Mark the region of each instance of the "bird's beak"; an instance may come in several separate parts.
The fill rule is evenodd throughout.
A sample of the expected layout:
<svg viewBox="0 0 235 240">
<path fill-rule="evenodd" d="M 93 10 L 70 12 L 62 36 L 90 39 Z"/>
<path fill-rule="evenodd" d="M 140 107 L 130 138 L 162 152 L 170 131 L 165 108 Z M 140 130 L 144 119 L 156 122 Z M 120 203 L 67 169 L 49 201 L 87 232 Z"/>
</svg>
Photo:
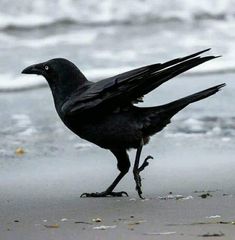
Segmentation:
<svg viewBox="0 0 235 240">
<path fill-rule="evenodd" d="M 22 71 L 23 74 L 33 74 L 42 75 L 44 71 L 44 70 L 41 64 L 37 64 L 29 66 Z"/>
</svg>

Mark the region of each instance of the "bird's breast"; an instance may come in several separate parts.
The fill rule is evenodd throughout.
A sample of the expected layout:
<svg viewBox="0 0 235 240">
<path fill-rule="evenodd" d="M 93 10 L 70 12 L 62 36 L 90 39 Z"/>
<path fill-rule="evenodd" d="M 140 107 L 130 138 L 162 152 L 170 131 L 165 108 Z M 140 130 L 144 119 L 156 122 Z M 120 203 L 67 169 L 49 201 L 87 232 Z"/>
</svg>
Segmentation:
<svg viewBox="0 0 235 240">
<path fill-rule="evenodd" d="M 108 148 L 108 149 L 120 147 L 129 148 L 137 148 L 142 138 L 142 124 L 139 123 L 137 118 L 132 114 L 128 112 L 123 113 L 119 112 L 115 113 L 99 116 L 101 115 L 91 116 L 92 115 L 80 117 L 76 116 L 62 119 L 67 127 L 80 137 L 89 141 L 103 148 Z"/>
</svg>

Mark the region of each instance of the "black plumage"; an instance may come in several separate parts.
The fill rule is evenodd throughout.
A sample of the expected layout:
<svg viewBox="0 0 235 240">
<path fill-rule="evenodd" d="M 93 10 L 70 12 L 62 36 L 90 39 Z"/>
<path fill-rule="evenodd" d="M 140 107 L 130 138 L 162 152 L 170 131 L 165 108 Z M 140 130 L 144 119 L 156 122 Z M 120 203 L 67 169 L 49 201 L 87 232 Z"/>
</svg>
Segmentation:
<svg viewBox="0 0 235 240">
<path fill-rule="evenodd" d="M 113 192 L 113 190 L 121 179 L 128 171 L 130 167 L 130 163 L 127 150 L 131 148 L 136 148 L 137 150 L 133 171 L 136 184 L 136 189 L 140 197 L 142 197 L 141 182 L 140 172 L 148 165 L 148 159 L 153 158 L 149 156 L 144 160 L 142 165 L 139 167 L 140 156 L 143 145 L 147 143 L 152 135 L 162 130 L 170 121 L 175 114 L 191 103 L 201 100 L 214 94 L 226 84 L 221 84 L 161 106 L 149 107 L 138 107 L 132 104 L 142 101 L 142 97 L 162 84 L 172 78 L 194 67 L 217 57 L 209 56 L 201 57 L 199 55 L 209 50 L 207 49 L 182 58 L 178 58 L 164 63 L 160 63 L 142 67 L 96 82 L 88 81 L 78 68 L 74 64 L 67 60 L 62 58 L 51 59 L 49 61 L 27 67 L 22 73 L 43 75 L 47 80 L 52 92 L 57 112 L 60 117 L 66 126 L 79 136 L 103 148 L 108 149 L 114 154 L 117 159 L 117 165 L 120 173 L 114 181 L 104 192 L 98 193 L 86 193 L 81 196 L 93 197 L 116 196 L 121 196 L 127 192 Z"/>
</svg>

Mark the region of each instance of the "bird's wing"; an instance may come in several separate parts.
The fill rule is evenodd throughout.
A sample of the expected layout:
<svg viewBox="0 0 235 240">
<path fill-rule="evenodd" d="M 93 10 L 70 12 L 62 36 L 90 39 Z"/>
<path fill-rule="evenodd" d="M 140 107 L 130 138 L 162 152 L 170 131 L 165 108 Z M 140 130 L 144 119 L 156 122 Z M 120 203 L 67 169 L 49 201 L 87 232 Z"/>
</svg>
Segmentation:
<svg viewBox="0 0 235 240">
<path fill-rule="evenodd" d="M 67 114 L 73 114 L 77 112 L 81 112 L 86 110 L 99 109 L 107 109 L 114 108 L 121 106 L 129 105 L 157 87 L 168 80 L 196 66 L 216 57 L 212 56 L 200 57 L 199 55 L 209 50 L 207 49 L 182 58 L 178 58 L 164 63 L 159 63 L 146 66 L 123 73 L 110 78 L 105 79 L 91 85 L 84 91 L 75 92 L 62 106 L 62 111 Z"/>
</svg>

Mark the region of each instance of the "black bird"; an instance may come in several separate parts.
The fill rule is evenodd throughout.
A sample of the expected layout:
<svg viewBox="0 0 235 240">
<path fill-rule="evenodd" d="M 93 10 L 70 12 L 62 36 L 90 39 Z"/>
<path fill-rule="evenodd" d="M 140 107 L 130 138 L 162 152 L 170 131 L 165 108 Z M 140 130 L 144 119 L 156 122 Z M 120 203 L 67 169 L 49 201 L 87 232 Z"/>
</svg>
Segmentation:
<svg viewBox="0 0 235 240">
<path fill-rule="evenodd" d="M 91 197 L 122 196 L 128 194 L 125 192 L 113 192 L 114 188 L 128 171 L 130 167 L 130 163 L 127 150 L 133 148 L 137 149 L 133 171 L 137 192 L 142 199 L 141 179 L 140 174 L 148 164 L 148 160 L 153 157 L 147 156 L 140 167 L 139 164 L 142 147 L 149 142 L 150 137 L 164 128 L 175 114 L 191 103 L 195 102 L 213 95 L 225 85 L 224 83 L 196 93 L 161 106 L 147 107 L 138 107 L 132 104 L 142 101 L 142 97 L 162 84 L 172 78 L 194 67 L 212 59 L 216 58 L 216 56 L 209 56 L 201 57 L 199 55 L 211 49 L 207 49 L 188 56 L 176 59 L 163 63 L 159 63 L 142 67 L 96 82 L 89 81 L 73 63 L 63 58 L 57 58 L 25 68 L 21 73 L 30 74 L 37 74 L 45 77 L 51 89 L 53 96 L 56 110 L 61 119 L 67 127 L 80 137 L 89 141 L 103 148 L 111 151 L 117 159 L 117 166 L 120 172 L 112 184 L 104 192 L 89 193 L 85 193 L 80 196 Z"/>
</svg>

